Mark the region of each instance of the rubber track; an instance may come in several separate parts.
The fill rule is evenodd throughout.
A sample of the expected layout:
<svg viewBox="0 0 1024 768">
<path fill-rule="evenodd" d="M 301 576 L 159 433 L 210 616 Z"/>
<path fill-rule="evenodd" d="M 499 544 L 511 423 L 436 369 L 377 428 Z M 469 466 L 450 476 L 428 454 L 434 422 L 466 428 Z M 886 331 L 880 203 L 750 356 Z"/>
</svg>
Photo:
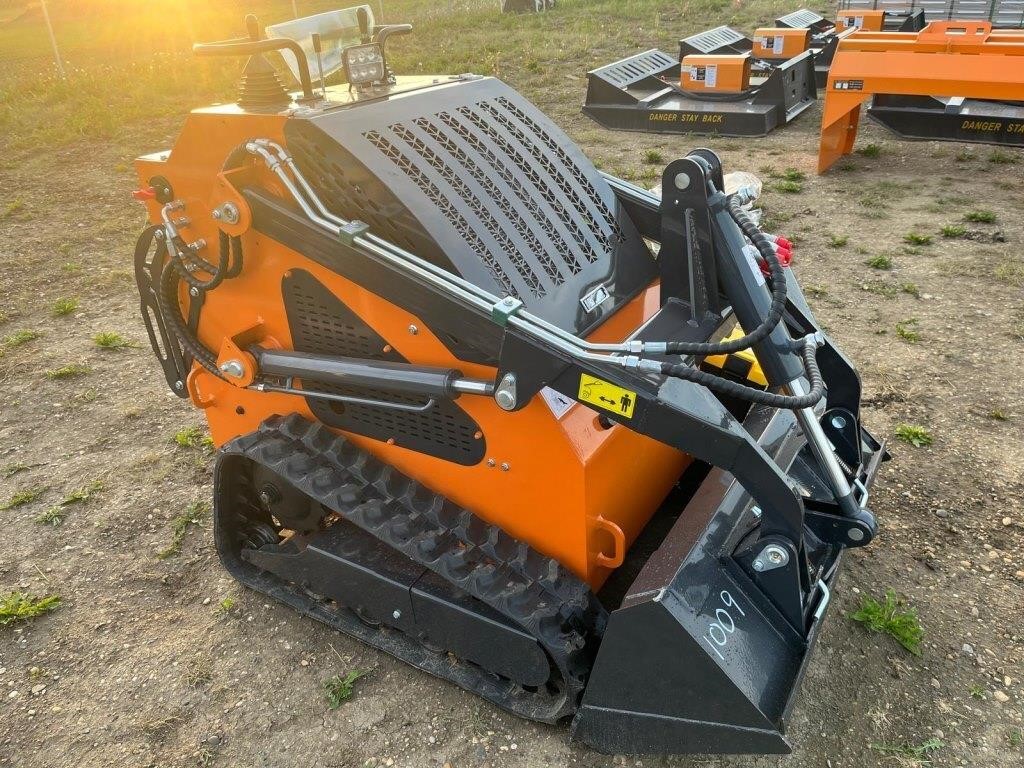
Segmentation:
<svg viewBox="0 0 1024 768">
<path fill-rule="evenodd" d="M 545 722 L 557 722 L 575 711 L 608 616 L 588 586 L 560 564 L 397 471 L 324 426 L 295 415 L 270 417 L 256 432 L 236 438 L 222 448 L 217 470 L 226 457 L 239 456 L 271 469 L 307 495 L 460 589 L 487 604 L 533 635 L 546 652 L 560 680 L 556 690 L 527 689 L 467 662 L 460 662 L 460 675 L 447 674 L 442 665 L 421 663 L 421 653 L 411 654 L 377 642 L 370 642 L 417 666 L 449 679 L 518 715 Z M 303 610 L 292 598 L 284 601 L 323 621 L 337 625 L 314 610 Z M 467 676 L 465 671 L 475 668 L 478 674 Z M 264 586 L 249 584 L 266 592 Z"/>
</svg>

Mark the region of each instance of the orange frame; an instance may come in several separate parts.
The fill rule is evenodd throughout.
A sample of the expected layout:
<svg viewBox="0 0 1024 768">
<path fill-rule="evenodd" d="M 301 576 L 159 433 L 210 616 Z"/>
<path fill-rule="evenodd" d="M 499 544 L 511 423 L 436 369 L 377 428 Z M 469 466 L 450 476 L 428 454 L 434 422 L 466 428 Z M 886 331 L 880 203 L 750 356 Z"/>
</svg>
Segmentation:
<svg viewBox="0 0 1024 768">
<path fill-rule="evenodd" d="M 829 73 L 820 136 L 818 172 L 823 173 L 841 157 L 852 152 L 858 128 L 861 104 L 874 94 L 884 94 L 962 97 L 998 100 L 1024 100 L 1024 31 L 993 30 L 990 22 L 968 21 L 935 21 L 918 33 L 854 32 L 839 42 Z"/>
</svg>

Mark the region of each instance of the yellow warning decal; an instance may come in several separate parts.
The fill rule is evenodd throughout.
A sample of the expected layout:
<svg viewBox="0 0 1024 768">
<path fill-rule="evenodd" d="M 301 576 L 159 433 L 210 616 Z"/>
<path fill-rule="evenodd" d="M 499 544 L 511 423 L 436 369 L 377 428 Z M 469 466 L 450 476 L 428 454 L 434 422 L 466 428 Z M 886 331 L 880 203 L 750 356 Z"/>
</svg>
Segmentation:
<svg viewBox="0 0 1024 768">
<path fill-rule="evenodd" d="M 637 392 L 620 387 L 587 374 L 581 375 L 578 397 L 579 400 L 599 407 L 627 418 L 632 418 L 637 398 Z"/>
</svg>

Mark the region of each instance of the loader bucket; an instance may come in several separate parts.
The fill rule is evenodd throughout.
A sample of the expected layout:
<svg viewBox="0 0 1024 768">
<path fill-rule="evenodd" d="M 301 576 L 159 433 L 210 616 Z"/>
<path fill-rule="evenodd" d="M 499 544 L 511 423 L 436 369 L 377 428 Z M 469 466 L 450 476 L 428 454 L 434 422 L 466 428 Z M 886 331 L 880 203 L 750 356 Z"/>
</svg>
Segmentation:
<svg viewBox="0 0 1024 768">
<path fill-rule="evenodd" d="M 679 511 L 676 521 L 630 585 L 618 609 L 612 612 L 582 703 L 572 725 L 572 738 L 608 754 L 685 754 L 689 753 L 784 754 L 792 751 L 784 729 L 826 612 L 839 559 L 830 563 L 815 586 L 805 625 L 796 627 L 775 608 L 732 557 L 760 516 L 750 497 L 729 473 L 713 468 Z M 761 440 L 778 446 L 777 457 L 792 455 L 796 433 L 779 418 L 763 432 Z M 865 468 L 864 481 L 869 486 L 887 453 L 864 432 L 865 445 L 874 455 Z M 800 484 L 809 465 L 798 456 L 789 474 Z"/>
</svg>

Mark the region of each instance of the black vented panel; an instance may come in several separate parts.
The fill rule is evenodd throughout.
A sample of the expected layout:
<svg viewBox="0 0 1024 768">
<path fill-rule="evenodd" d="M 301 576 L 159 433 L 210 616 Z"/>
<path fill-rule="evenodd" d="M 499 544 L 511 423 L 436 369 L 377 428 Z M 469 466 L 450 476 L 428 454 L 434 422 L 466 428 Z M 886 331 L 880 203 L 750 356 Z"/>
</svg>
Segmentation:
<svg viewBox="0 0 1024 768">
<path fill-rule="evenodd" d="M 474 437 L 480 429 L 473 419 L 454 402 L 441 400 L 431 409 L 422 413 L 406 412 L 380 407 L 335 402 L 309 397 L 307 403 L 316 417 L 330 426 L 383 441 L 394 439 L 396 445 L 464 465 L 473 465 L 484 459 L 485 439 Z M 408 362 L 394 350 L 383 352 L 387 343 L 354 312 L 308 272 L 295 269 L 282 282 L 282 292 L 294 348 L 301 352 L 398 362 Z M 304 386 L 333 394 L 412 404 L 422 403 L 426 400 L 361 388 L 308 383 Z"/>
<path fill-rule="evenodd" d="M 534 313 L 564 329 L 585 334 L 655 278 L 654 261 L 628 216 L 621 210 L 609 185 L 563 133 L 513 90 L 498 81 L 486 78 L 442 83 L 328 113 L 289 120 L 285 127 L 286 140 L 298 163 L 332 210 L 344 217 L 366 220 L 372 231 L 498 295 L 515 295 Z M 602 289 L 610 298 L 596 307 L 582 299 Z"/>
</svg>

